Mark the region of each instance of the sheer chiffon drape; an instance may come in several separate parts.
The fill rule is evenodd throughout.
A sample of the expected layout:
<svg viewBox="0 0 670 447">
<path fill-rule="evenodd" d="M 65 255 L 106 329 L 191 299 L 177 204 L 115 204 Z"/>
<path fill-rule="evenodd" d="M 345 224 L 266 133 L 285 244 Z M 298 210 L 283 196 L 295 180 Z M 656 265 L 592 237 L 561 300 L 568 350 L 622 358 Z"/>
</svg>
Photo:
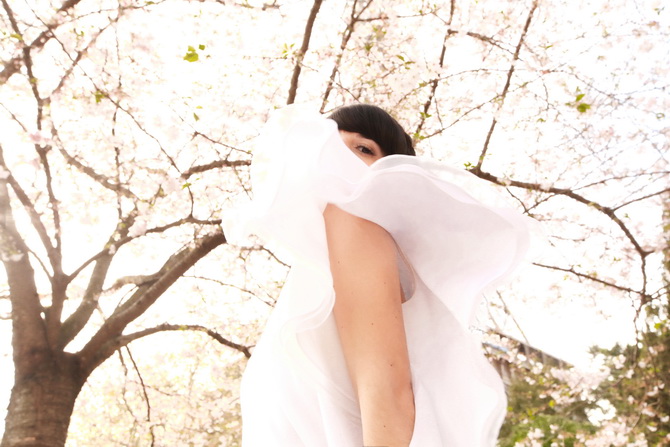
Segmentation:
<svg viewBox="0 0 670 447">
<path fill-rule="evenodd" d="M 247 229 L 263 238 L 288 259 L 292 270 L 243 376 L 241 393 L 244 447 L 293 446 L 359 447 L 363 445 L 358 405 L 346 369 L 332 313 L 335 296 L 332 285 L 322 211 L 329 202 L 350 213 L 377 223 L 392 235 L 398 247 L 398 261 L 405 298 L 403 306 L 415 397 L 416 419 L 411 447 L 447 446 L 452 447 L 494 446 L 507 402 L 501 380 L 484 357 L 479 343 L 468 329 L 483 289 L 507 277 L 521 260 L 529 243 L 527 219 L 514 211 L 487 206 L 470 196 L 473 191 L 484 193 L 488 189 L 472 175 L 420 157 L 393 155 L 378 160 L 369 168 L 342 143 L 335 122 L 296 106 L 275 112 L 259 139 L 252 166 L 254 200 L 247 212 Z"/>
</svg>

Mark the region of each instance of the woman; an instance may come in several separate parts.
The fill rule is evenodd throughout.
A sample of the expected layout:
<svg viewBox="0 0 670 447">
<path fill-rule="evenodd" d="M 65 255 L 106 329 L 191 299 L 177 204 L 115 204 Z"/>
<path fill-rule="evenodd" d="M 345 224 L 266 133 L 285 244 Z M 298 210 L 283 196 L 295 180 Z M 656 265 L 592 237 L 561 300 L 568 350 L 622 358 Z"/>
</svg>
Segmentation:
<svg viewBox="0 0 670 447">
<path fill-rule="evenodd" d="M 291 106 L 272 117 L 262 135 L 252 168 L 254 191 L 253 230 L 289 255 L 292 269 L 280 297 L 245 372 L 241 389 L 244 446 L 422 446 L 494 446 L 506 404 L 501 380 L 483 356 L 480 347 L 468 329 L 481 289 L 507 275 L 519 261 L 528 243 L 524 219 L 514 212 L 484 206 L 458 186 L 478 182 L 468 174 L 414 156 L 411 140 L 396 121 L 377 106 L 357 105 L 339 109 L 328 119 Z"/>
</svg>

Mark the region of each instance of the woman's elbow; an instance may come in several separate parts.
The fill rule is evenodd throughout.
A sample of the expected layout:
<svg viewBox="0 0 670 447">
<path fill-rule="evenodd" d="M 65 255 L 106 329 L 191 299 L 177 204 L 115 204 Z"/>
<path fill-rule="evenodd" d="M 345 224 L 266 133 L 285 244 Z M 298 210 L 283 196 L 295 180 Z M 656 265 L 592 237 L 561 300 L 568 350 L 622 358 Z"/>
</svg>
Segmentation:
<svg viewBox="0 0 670 447">
<path fill-rule="evenodd" d="M 363 424 L 365 445 L 381 445 L 397 447 L 408 447 L 413 434 L 415 421 L 415 407 L 413 390 L 410 381 L 393 386 L 375 387 L 365 390 L 359 389 L 359 400 Z"/>
</svg>

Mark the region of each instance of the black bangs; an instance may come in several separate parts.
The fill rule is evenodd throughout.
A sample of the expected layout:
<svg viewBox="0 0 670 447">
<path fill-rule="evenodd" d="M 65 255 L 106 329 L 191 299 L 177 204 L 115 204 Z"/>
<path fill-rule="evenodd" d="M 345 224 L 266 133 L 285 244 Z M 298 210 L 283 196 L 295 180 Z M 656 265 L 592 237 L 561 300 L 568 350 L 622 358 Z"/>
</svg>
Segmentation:
<svg viewBox="0 0 670 447">
<path fill-rule="evenodd" d="M 376 106 L 364 104 L 355 104 L 342 107 L 333 112 L 329 117 L 337 123 L 339 130 L 358 133 L 364 137 L 375 141 L 386 155 L 398 154 L 407 155 L 416 155 L 411 138 L 394 118 L 382 109 Z"/>
</svg>

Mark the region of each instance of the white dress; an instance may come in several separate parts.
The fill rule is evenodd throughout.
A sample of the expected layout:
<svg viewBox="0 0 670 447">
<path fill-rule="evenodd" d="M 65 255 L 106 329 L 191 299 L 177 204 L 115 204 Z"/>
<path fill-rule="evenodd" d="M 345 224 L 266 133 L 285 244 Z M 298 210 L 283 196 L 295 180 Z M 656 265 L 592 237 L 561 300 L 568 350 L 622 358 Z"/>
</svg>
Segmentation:
<svg viewBox="0 0 670 447">
<path fill-rule="evenodd" d="M 509 274 L 523 257 L 528 245 L 526 218 L 511 210 L 484 206 L 464 191 L 482 186 L 472 175 L 423 158 L 399 155 L 386 156 L 368 167 L 343 144 L 334 122 L 294 106 L 275 112 L 261 135 L 252 166 L 254 198 L 248 220 L 250 229 L 288 257 L 292 267 L 277 304 L 252 355 L 242 379 L 241 396 L 244 447 L 362 447 L 361 415 L 345 364 L 332 313 L 335 300 L 322 213 L 328 202 L 350 213 L 376 223 L 389 231 L 397 245 L 401 283 L 406 298 L 403 308 L 413 385 L 416 413 L 411 447 L 463 447 L 494 446 L 505 414 L 506 399 L 502 381 L 484 357 L 479 343 L 468 329 L 483 289 Z"/>
</svg>

